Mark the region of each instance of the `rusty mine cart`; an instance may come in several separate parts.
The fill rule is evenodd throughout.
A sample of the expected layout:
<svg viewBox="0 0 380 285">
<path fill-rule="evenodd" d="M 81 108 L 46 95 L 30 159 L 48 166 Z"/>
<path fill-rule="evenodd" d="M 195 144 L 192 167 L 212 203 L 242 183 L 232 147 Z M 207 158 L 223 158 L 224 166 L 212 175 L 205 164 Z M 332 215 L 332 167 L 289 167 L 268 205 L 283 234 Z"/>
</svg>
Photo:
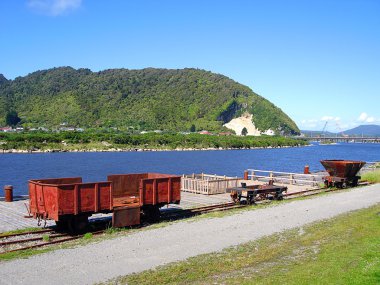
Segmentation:
<svg viewBox="0 0 380 285">
<path fill-rule="evenodd" d="M 360 170 L 366 163 L 363 161 L 339 160 L 320 160 L 321 163 L 329 174 L 329 176 L 324 177 L 324 183 L 326 187 L 330 187 L 345 188 L 348 186 L 354 187 L 358 185 L 358 182 L 361 177 L 357 175 Z"/>
</svg>

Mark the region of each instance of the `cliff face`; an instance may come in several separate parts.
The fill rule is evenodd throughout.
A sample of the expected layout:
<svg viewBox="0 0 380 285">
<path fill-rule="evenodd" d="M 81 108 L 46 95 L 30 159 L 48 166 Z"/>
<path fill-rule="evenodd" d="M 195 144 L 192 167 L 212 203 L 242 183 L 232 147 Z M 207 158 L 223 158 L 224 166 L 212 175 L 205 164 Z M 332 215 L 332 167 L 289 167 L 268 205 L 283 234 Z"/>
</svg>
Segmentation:
<svg viewBox="0 0 380 285">
<path fill-rule="evenodd" d="M 142 130 L 157 129 L 179 131 L 189 130 L 191 126 L 195 125 L 196 129 L 219 130 L 223 129 L 223 124 L 247 112 L 253 115 L 253 120 L 257 129 L 264 131 L 271 128 L 278 133 L 298 133 L 299 129 L 293 121 L 282 111 L 267 100 L 255 93 L 249 88 L 221 75 L 198 69 L 183 69 L 175 70 L 150 68 L 139 70 L 115 69 L 93 72 L 88 69 L 80 69 L 76 70 L 70 67 L 62 67 L 39 71 L 9 81 L 0 75 L 0 101 L 7 107 L 0 110 L 0 125 L 8 109 L 13 109 L 17 111 L 24 124 L 31 126 L 54 126 L 64 123 L 75 126 L 90 127 L 108 126 L 113 127 L 131 127 Z"/>
</svg>

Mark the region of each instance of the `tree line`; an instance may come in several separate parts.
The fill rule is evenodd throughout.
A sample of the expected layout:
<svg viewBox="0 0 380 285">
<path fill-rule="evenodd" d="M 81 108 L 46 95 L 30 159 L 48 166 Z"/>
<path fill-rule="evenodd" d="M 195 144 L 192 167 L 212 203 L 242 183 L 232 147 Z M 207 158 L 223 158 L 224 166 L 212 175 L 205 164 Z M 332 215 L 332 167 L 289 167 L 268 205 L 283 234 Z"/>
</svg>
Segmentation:
<svg viewBox="0 0 380 285">
<path fill-rule="evenodd" d="M 164 133 L 164 134 L 151 133 L 143 134 L 132 134 L 116 132 L 65 132 L 55 133 L 39 132 L 17 133 L 0 133 L 0 149 L 32 149 L 39 150 L 54 149 L 63 150 L 72 148 L 81 149 L 93 148 L 98 149 L 108 149 L 113 148 L 132 149 L 136 148 L 159 149 L 194 148 L 194 149 L 209 148 L 241 148 L 264 147 L 277 147 L 307 145 L 307 141 L 277 136 L 274 137 L 266 136 L 255 137 L 251 136 L 227 136 L 192 134 Z"/>
</svg>

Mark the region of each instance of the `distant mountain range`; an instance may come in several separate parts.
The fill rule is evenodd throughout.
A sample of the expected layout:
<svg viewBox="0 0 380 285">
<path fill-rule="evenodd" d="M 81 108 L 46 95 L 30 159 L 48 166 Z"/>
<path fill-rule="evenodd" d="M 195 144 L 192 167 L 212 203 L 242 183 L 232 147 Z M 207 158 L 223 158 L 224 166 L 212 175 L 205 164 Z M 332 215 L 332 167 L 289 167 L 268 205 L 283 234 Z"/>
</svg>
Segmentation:
<svg viewBox="0 0 380 285">
<path fill-rule="evenodd" d="M 374 136 L 380 136 L 380 125 L 360 125 L 360 126 L 344 131 L 343 133 L 347 135 L 355 135 Z M 338 133 L 341 134 L 342 134 L 342 132 Z"/>
<path fill-rule="evenodd" d="M 327 136 L 331 135 L 340 135 L 361 136 L 371 136 L 380 137 L 380 125 L 360 125 L 360 126 L 341 132 L 335 133 L 331 132 L 327 132 L 323 133 Z M 301 133 L 307 136 L 317 136 L 322 134 L 322 131 L 301 130 Z"/>
</svg>

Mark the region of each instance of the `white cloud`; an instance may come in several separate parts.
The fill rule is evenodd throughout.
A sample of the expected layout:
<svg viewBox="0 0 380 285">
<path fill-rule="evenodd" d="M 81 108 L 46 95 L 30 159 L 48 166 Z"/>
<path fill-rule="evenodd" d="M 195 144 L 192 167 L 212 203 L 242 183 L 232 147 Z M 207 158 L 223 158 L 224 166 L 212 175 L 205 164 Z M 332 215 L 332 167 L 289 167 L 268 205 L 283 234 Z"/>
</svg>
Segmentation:
<svg viewBox="0 0 380 285">
<path fill-rule="evenodd" d="M 366 120 L 367 123 L 371 123 L 375 121 L 375 118 L 373 117 L 368 117 Z"/>
<path fill-rule="evenodd" d="M 28 7 L 39 12 L 49 15 L 53 16 L 57 16 L 62 14 L 68 11 L 77 9 L 81 6 L 82 0 L 28 0 Z"/>
<path fill-rule="evenodd" d="M 298 122 L 301 129 L 305 130 L 316 131 L 320 131 L 324 129 L 331 132 L 344 132 L 344 131 L 365 123 L 380 124 L 380 117 L 370 116 L 366 112 L 362 112 L 358 118 L 353 120 L 347 121 L 347 119 L 336 116 L 326 115 L 318 119 L 303 119 Z"/>
<path fill-rule="evenodd" d="M 317 123 L 319 121 L 315 119 L 311 119 L 305 120 L 305 119 L 301 121 L 302 124 L 315 123 Z"/>
<path fill-rule="evenodd" d="M 361 113 L 357 120 L 360 122 L 365 122 L 368 117 L 367 113 L 363 112 L 364 113 Z"/>
<path fill-rule="evenodd" d="M 364 123 L 370 123 L 379 122 L 380 120 L 375 118 L 376 117 L 370 116 L 366 113 L 364 112 L 362 112 L 358 118 L 357 121 Z"/>
<path fill-rule="evenodd" d="M 340 117 L 327 116 L 323 116 L 321 119 L 321 121 L 339 121 L 341 120 Z"/>
<path fill-rule="evenodd" d="M 317 127 L 318 125 L 319 120 L 313 119 L 305 119 L 301 120 L 299 125 L 303 128 L 306 129 L 313 129 Z"/>
</svg>

